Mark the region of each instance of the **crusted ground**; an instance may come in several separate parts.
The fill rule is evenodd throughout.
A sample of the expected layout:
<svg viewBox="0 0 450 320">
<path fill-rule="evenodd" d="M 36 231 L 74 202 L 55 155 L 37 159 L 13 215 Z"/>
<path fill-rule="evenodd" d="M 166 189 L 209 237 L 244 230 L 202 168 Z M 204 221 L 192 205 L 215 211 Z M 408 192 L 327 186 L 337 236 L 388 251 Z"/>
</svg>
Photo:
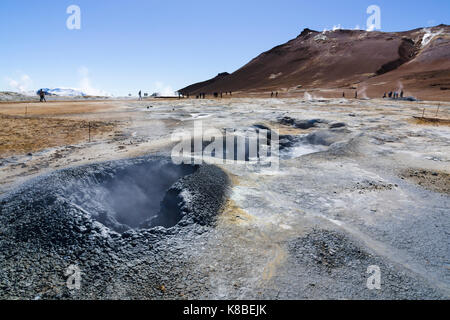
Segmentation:
<svg viewBox="0 0 450 320">
<path fill-rule="evenodd" d="M 448 184 L 450 153 L 450 132 L 448 126 L 413 122 L 413 116 L 436 112 L 438 103 L 370 100 L 321 99 L 317 100 L 244 98 L 216 100 L 170 100 L 113 102 L 106 113 L 102 110 L 54 116 L 46 114 L 46 118 L 63 118 L 68 120 L 113 121 L 118 124 L 114 136 L 87 142 L 66 141 L 56 146 L 48 146 L 30 155 L 19 152 L 1 159 L 0 170 L 2 199 L 0 240 L 1 268 L 0 295 L 4 298 L 133 298 L 164 299 L 224 298 L 311 299 L 448 299 L 450 293 L 448 231 L 450 227 Z M 260 125 L 280 130 L 280 163 L 278 169 L 251 165 L 220 165 L 221 171 L 226 173 L 231 184 L 228 195 L 214 221 L 203 224 L 195 216 L 205 217 L 199 210 L 189 222 L 169 229 L 159 228 L 111 236 L 109 231 L 74 209 L 67 210 L 63 200 L 55 198 L 54 186 L 33 188 L 32 182 L 59 169 L 76 168 L 105 161 L 127 159 L 149 154 L 169 156 L 172 149 L 171 133 L 178 129 L 193 130 L 194 120 L 201 120 L 204 128 L 245 130 Z M 81 290 L 67 290 L 65 271 L 70 264 L 77 264 L 83 273 Z M 366 286 L 369 265 L 379 265 L 381 273 L 381 290 L 369 290 Z M 202 203 L 216 193 L 210 186 L 225 185 L 218 179 L 195 191 Z M 53 238 L 61 235 L 74 245 L 67 254 L 66 245 L 54 245 Z M 440 117 L 449 118 L 449 105 L 440 103 Z M 63 228 L 64 223 L 71 225 L 72 233 Z"/>
</svg>

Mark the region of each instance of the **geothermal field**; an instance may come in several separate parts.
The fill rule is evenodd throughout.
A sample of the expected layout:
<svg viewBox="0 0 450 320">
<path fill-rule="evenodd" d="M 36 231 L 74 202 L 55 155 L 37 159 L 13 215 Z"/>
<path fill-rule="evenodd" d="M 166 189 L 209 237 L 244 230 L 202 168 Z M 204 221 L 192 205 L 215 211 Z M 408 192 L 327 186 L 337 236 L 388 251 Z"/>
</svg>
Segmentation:
<svg viewBox="0 0 450 320">
<path fill-rule="evenodd" d="M 0 110 L 0 298 L 7 299 L 450 299 L 450 102 L 379 99 L 316 98 L 312 96 L 284 98 L 226 96 L 221 99 L 76 100 L 52 101 L 45 104 L 34 102 L 1 102 Z M 198 162 L 175 163 L 172 156 L 178 142 L 173 139 L 180 130 L 192 133 L 188 140 L 204 136 L 213 129 L 242 137 L 259 130 L 269 132 L 267 146 L 278 163 L 269 165 L 260 161 L 215 161 L 214 153 Z M 80 287 L 73 289 L 67 282 L 74 267 L 81 273 Z M 379 270 L 380 287 L 373 289 L 368 283 L 373 270 Z M 252 160 L 249 143 L 245 143 L 245 160 Z M 223 143 L 225 155 L 236 152 Z M 264 148 L 260 146 L 256 155 L 257 160 Z"/>
</svg>

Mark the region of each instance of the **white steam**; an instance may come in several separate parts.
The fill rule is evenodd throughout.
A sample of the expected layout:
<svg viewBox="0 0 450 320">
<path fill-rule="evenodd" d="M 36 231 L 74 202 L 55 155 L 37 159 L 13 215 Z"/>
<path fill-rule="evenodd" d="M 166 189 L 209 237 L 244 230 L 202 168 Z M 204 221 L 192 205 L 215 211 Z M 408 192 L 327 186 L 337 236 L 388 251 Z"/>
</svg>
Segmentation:
<svg viewBox="0 0 450 320">
<path fill-rule="evenodd" d="M 341 24 L 337 24 L 339 25 L 334 25 L 332 29 L 334 31 L 342 29 L 341 28 Z"/>
<path fill-rule="evenodd" d="M 21 93 L 25 93 L 31 90 L 31 85 L 32 87 L 33 82 L 30 77 L 26 74 L 22 74 L 18 79 L 6 78 L 7 81 L 10 88 Z"/>
<path fill-rule="evenodd" d="M 159 81 L 155 83 L 155 92 L 159 94 L 157 95 L 164 96 L 175 96 L 175 92 L 171 86 L 170 85 L 166 85 L 162 82 L 159 82 Z"/>
<path fill-rule="evenodd" d="M 304 95 L 304 99 L 307 101 L 313 101 L 323 99 L 322 97 L 319 97 L 313 94 L 311 94 L 305 91 Z"/>
<path fill-rule="evenodd" d="M 442 33 L 443 33 L 443 30 L 441 29 L 433 33 L 431 30 L 432 29 L 425 28 L 427 29 L 423 29 L 423 30 L 425 33 L 422 39 L 422 48 L 429 44 L 433 38 L 437 36 Z"/>
<path fill-rule="evenodd" d="M 112 95 L 102 90 L 98 89 L 92 87 L 90 77 L 90 73 L 88 68 L 84 66 L 83 66 L 78 69 L 78 73 L 80 77 L 79 86 L 79 90 L 86 94 L 86 95 L 97 96 L 110 96 Z"/>
<path fill-rule="evenodd" d="M 362 86 L 362 88 L 358 90 L 358 95 L 359 97 L 364 99 L 368 99 L 367 92 L 366 94 L 367 90 L 367 86 L 363 85 L 365 86 Z"/>
</svg>

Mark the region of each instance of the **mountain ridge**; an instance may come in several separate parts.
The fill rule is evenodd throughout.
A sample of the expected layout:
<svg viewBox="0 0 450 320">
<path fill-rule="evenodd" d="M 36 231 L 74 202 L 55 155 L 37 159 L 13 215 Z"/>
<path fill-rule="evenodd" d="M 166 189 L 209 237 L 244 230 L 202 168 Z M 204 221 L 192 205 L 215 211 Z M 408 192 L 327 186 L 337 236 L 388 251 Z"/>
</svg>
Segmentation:
<svg viewBox="0 0 450 320">
<path fill-rule="evenodd" d="M 413 94 L 429 97 L 447 95 L 444 88 L 450 85 L 450 29 L 448 25 L 442 24 L 434 27 L 413 29 L 409 31 L 395 32 L 388 32 L 338 29 L 340 30 L 321 32 L 306 28 L 296 38 L 262 53 L 234 72 L 226 75 L 190 85 L 178 91 L 182 94 L 196 95 L 201 92 L 208 94 L 231 91 L 248 93 L 278 91 L 288 93 L 302 92 L 306 90 L 333 89 L 336 94 L 342 95 L 342 90 L 363 90 L 377 96 L 387 91 L 394 90 L 400 87 L 411 87 Z M 378 79 L 385 81 L 385 85 L 379 84 Z"/>
</svg>

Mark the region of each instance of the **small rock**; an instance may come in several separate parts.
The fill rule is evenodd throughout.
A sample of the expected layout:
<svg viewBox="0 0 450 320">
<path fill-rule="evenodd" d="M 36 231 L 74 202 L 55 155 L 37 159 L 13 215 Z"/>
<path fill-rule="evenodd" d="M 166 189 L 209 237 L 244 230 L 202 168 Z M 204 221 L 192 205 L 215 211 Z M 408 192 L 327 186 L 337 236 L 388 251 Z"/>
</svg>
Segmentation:
<svg viewBox="0 0 450 320">
<path fill-rule="evenodd" d="M 331 129 L 335 128 L 339 128 L 347 126 L 346 125 L 346 124 L 341 122 L 339 123 L 334 123 L 329 126 Z"/>
</svg>

